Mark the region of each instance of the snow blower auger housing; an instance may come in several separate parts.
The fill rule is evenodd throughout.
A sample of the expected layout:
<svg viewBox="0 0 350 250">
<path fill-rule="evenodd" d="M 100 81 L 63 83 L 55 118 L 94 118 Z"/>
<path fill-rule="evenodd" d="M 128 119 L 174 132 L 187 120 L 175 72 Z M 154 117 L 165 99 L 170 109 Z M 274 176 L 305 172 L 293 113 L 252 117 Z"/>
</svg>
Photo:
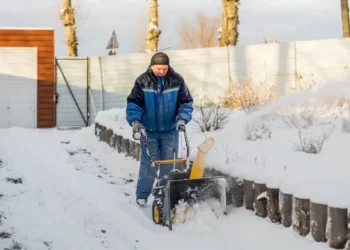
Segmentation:
<svg viewBox="0 0 350 250">
<path fill-rule="evenodd" d="M 148 148 L 146 130 L 141 130 L 140 132 L 134 133 L 133 138 L 136 140 L 140 140 L 143 136 L 147 156 L 152 167 L 156 167 L 156 183 L 152 191 L 155 198 L 152 204 L 152 217 L 155 224 L 166 226 L 171 230 L 176 211 L 176 206 L 180 201 L 192 204 L 208 200 L 213 198 L 219 200 L 221 205 L 221 209 L 225 215 L 227 214 L 226 201 L 226 179 L 220 176 L 214 177 L 204 177 L 204 162 L 206 154 L 214 144 L 214 139 L 211 137 L 204 141 L 198 148 L 197 154 L 193 163 L 191 165 L 189 158 L 189 144 L 185 126 L 182 130 L 184 134 L 186 145 L 186 158 L 179 158 L 160 160 L 152 160 Z M 159 168 L 165 164 L 173 164 L 174 166 L 169 174 L 165 185 L 161 186 L 158 173 Z"/>
</svg>

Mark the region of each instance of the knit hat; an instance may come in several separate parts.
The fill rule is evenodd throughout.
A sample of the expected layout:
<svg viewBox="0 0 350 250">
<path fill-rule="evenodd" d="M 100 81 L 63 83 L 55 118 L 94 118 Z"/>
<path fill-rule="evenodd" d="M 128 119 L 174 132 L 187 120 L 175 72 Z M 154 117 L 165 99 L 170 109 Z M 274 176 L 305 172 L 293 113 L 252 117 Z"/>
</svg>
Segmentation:
<svg viewBox="0 0 350 250">
<path fill-rule="evenodd" d="M 170 61 L 168 56 L 164 53 L 162 52 L 158 52 L 154 54 L 151 59 L 151 65 L 169 65 L 169 61 Z"/>
</svg>

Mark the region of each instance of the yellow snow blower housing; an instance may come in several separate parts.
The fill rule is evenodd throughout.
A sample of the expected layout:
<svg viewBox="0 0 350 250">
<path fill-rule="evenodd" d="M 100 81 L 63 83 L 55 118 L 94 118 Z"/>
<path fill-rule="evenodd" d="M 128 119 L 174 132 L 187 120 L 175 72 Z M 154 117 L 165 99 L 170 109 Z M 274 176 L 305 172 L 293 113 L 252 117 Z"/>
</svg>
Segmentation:
<svg viewBox="0 0 350 250">
<path fill-rule="evenodd" d="M 197 155 L 196 156 L 191 170 L 190 179 L 196 179 L 201 178 L 204 176 L 205 158 L 205 157 L 208 152 L 212 147 L 214 144 L 214 139 L 211 137 L 210 137 L 199 146 L 198 147 Z"/>
</svg>

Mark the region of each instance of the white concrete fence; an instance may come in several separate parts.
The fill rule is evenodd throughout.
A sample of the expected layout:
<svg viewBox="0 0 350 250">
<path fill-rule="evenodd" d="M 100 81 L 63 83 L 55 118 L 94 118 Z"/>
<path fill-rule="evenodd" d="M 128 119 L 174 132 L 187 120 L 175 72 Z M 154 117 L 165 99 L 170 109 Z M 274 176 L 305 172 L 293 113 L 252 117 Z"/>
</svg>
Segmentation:
<svg viewBox="0 0 350 250">
<path fill-rule="evenodd" d="M 245 79 L 249 79 L 254 83 L 268 87 L 276 86 L 278 96 L 290 94 L 290 88 L 301 89 L 309 85 L 320 86 L 332 80 L 340 80 L 349 74 L 350 60 L 350 39 L 332 39 L 328 40 L 305 41 L 276 44 L 263 44 L 226 48 L 214 48 L 168 51 L 171 66 L 184 77 L 196 100 L 207 98 L 215 101 L 225 94 L 230 87 L 230 83 L 241 82 Z M 60 57 L 56 58 L 57 86 L 58 101 L 57 106 L 57 127 L 80 127 L 93 124 L 98 111 L 113 108 L 123 108 L 126 104 L 126 98 L 130 91 L 137 76 L 145 71 L 149 63 L 151 55 L 143 53 L 130 54 L 113 56 L 72 58 Z"/>
</svg>

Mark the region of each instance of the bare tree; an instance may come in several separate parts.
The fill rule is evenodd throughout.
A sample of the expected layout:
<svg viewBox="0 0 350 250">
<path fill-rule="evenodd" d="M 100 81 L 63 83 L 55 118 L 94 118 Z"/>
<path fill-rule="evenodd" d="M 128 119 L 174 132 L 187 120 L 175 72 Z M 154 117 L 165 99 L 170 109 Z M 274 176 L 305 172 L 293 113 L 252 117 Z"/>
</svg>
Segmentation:
<svg viewBox="0 0 350 250">
<path fill-rule="evenodd" d="M 150 52 L 154 52 L 158 51 L 158 46 L 159 38 L 161 34 L 161 31 L 158 26 L 158 5 L 157 0 L 148 0 L 149 21 L 149 24 L 147 30 L 146 42 L 148 51 Z"/>
<path fill-rule="evenodd" d="M 62 0 L 62 8 L 60 12 L 60 16 L 62 21 L 65 28 L 65 37 L 67 49 L 67 55 L 70 56 L 77 56 L 78 54 L 78 39 L 76 35 L 75 15 L 75 11 L 73 7 L 72 6 L 72 1 L 70 0 Z"/>
<path fill-rule="evenodd" d="M 216 30 L 220 23 L 220 19 L 216 17 L 212 17 L 208 16 L 201 12 L 199 12 L 196 17 L 196 21 L 194 25 L 189 20 L 183 20 L 180 25 L 178 30 L 179 38 L 179 48 L 184 49 L 205 48 L 218 46 L 218 42 L 216 36 Z"/>
<path fill-rule="evenodd" d="M 228 46 L 236 46 L 238 39 L 239 34 L 238 31 L 239 20 L 238 11 L 238 5 L 240 4 L 240 0 L 222 0 L 222 24 L 220 29 L 219 30 L 219 39 L 220 45 L 221 47 Z"/>
<path fill-rule="evenodd" d="M 348 0 L 341 0 L 341 5 L 342 23 L 343 37 L 350 37 L 350 30 L 349 17 L 349 13 Z"/>
</svg>

